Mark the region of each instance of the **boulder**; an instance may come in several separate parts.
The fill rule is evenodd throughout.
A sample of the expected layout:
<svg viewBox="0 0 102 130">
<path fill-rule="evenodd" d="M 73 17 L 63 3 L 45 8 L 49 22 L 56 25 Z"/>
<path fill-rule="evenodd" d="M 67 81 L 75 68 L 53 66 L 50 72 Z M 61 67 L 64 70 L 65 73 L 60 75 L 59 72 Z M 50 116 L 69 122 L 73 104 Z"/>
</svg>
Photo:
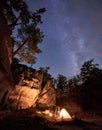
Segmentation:
<svg viewBox="0 0 102 130">
<path fill-rule="evenodd" d="M 3 42 L 0 41 L 0 106 L 2 109 L 4 107 L 10 91 L 15 88 L 14 84 L 11 71 L 9 59 L 8 54 L 7 48 L 5 44 L 5 41 L 1 41 Z"/>
<path fill-rule="evenodd" d="M 40 94 L 39 98 L 37 102 L 38 107 L 39 106 L 46 107 L 51 107 L 55 106 L 56 102 L 56 94 L 54 86 L 52 84 L 51 80 L 48 80 Z"/>
<path fill-rule="evenodd" d="M 10 93 L 8 100 L 8 106 L 9 108 L 18 109 L 26 109 L 31 107 L 34 106 L 38 98 L 40 91 L 40 89 L 38 88 L 32 88 L 25 86 L 16 86 L 15 90 Z"/>
<path fill-rule="evenodd" d="M 56 102 L 56 94 L 54 86 L 52 84 L 51 80 L 48 80 L 45 85 L 43 89 L 42 86 L 42 79 L 43 75 L 42 74 L 36 79 L 37 78 L 32 78 L 32 80 L 24 80 L 23 83 L 26 83 L 26 86 L 22 85 L 16 85 L 15 90 L 10 93 L 8 100 L 8 107 L 14 109 L 26 109 L 32 107 L 41 106 L 44 108 L 45 107 L 51 107 L 55 106 Z"/>
</svg>

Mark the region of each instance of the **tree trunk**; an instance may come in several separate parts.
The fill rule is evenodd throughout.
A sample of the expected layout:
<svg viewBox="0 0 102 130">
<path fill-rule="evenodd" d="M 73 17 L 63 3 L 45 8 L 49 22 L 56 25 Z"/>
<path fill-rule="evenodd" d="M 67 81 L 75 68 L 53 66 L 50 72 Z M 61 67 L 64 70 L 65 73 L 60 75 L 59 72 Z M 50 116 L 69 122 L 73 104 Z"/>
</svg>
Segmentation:
<svg viewBox="0 0 102 130">
<path fill-rule="evenodd" d="M 10 66 L 9 55 L 7 47 L 11 48 L 10 47 L 9 45 L 12 43 L 10 43 L 11 39 L 10 35 L 10 31 L 6 23 L 3 12 L 2 13 L 2 8 L 0 4 L 0 105 L 3 106 L 5 104 L 10 91 L 12 90 L 13 87 L 14 89 L 14 85 L 12 75 Z"/>
</svg>

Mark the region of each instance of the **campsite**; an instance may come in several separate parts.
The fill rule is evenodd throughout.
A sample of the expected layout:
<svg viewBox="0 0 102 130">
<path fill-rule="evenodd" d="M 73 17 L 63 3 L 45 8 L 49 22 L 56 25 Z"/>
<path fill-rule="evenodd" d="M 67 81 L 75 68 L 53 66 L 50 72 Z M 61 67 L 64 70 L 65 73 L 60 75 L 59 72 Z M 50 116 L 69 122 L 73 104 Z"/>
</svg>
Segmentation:
<svg viewBox="0 0 102 130">
<path fill-rule="evenodd" d="M 102 0 L 0 0 L 0 130 L 102 130 L 102 57 Z"/>
</svg>

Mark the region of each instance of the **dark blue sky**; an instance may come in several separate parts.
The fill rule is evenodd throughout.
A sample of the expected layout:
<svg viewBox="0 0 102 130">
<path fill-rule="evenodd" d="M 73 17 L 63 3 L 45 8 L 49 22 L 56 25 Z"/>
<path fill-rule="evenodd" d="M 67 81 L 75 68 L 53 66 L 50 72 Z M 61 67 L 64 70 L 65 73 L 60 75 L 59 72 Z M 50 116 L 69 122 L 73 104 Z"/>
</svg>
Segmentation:
<svg viewBox="0 0 102 130">
<path fill-rule="evenodd" d="M 58 74 L 62 74 L 68 77 L 73 76 L 79 73 L 79 70 L 84 61 L 95 58 L 95 63 L 99 63 L 101 68 L 102 64 L 102 14 L 102 0 L 26 0 L 29 6 L 29 9 L 33 11 L 44 7 L 48 10 L 42 16 L 43 23 L 40 27 L 45 36 L 43 42 L 38 46 L 41 48 L 42 52 L 41 54 L 37 55 L 37 63 L 32 67 L 36 68 L 49 66 L 50 68 L 49 72 L 50 72 L 52 76 L 56 77 Z"/>
</svg>

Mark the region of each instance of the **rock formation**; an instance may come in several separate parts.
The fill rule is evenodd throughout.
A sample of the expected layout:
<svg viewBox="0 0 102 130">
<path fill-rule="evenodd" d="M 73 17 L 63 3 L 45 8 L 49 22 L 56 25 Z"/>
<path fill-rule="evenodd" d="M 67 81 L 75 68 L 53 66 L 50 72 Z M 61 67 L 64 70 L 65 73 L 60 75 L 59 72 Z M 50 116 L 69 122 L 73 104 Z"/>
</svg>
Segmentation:
<svg viewBox="0 0 102 130">
<path fill-rule="evenodd" d="M 51 80 L 48 80 L 40 94 L 37 104 L 40 106 L 45 107 L 51 107 L 55 105 L 56 103 L 56 94 L 54 86 L 52 84 Z"/>
<path fill-rule="evenodd" d="M 8 102 L 8 107 L 12 108 L 13 109 L 26 109 L 32 107 L 36 107 L 36 105 L 42 107 L 50 107 L 54 106 L 56 102 L 56 98 L 55 89 L 53 85 L 52 86 L 52 82 L 51 80 L 47 80 L 47 81 L 44 87 L 42 87 L 43 79 L 43 74 L 38 72 L 37 74 L 36 72 L 36 78 L 32 78 L 32 80 L 26 79 L 22 80 L 22 84 L 20 81 L 20 85 L 16 85 L 16 87 L 14 91 L 12 91 L 9 97 Z"/>
<path fill-rule="evenodd" d="M 25 109 L 29 108 L 33 106 L 34 107 L 35 106 L 35 102 L 37 101 L 40 91 L 39 88 L 34 89 L 36 88 L 31 88 L 27 86 L 16 86 L 15 90 L 11 92 L 11 93 L 8 100 L 8 107 L 9 107 L 13 109 Z"/>
</svg>

